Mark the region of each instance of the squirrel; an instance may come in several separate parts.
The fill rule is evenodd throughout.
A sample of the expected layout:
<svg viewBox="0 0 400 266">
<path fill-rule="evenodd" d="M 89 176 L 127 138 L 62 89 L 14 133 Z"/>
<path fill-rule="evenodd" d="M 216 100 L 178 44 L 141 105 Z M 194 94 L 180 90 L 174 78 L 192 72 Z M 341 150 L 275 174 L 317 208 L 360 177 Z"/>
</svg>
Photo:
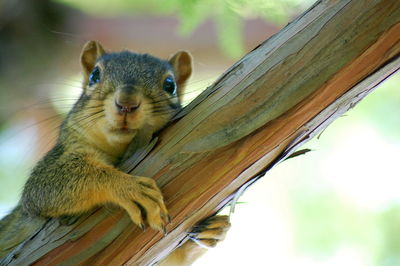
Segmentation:
<svg viewBox="0 0 400 266">
<path fill-rule="evenodd" d="M 36 231 L 45 219 L 52 217 L 74 216 L 85 212 L 95 207 L 110 203 L 117 205 L 126 210 L 133 223 L 143 229 L 148 225 L 154 229 L 163 231 L 170 218 L 162 194 L 155 181 L 148 177 L 132 176 L 115 168 L 125 157 L 130 144 L 138 137 L 142 129 L 150 137 L 168 123 L 176 112 L 181 109 L 181 103 L 185 86 L 192 72 L 192 56 L 186 51 L 179 51 L 168 60 L 163 60 L 147 54 L 140 54 L 129 51 L 115 52 L 107 52 L 98 41 L 89 41 L 83 47 L 80 58 L 83 71 L 83 91 L 61 125 L 58 139 L 54 147 L 36 164 L 24 186 L 21 198 L 14 210 L 0 221 L 0 258 L 5 257 L 10 251 Z M 205 251 L 204 247 L 213 246 L 224 237 L 229 224 L 227 216 L 215 216 L 195 227 L 190 234 L 191 239 L 174 251 L 159 264 L 164 265 L 188 265 Z"/>
</svg>

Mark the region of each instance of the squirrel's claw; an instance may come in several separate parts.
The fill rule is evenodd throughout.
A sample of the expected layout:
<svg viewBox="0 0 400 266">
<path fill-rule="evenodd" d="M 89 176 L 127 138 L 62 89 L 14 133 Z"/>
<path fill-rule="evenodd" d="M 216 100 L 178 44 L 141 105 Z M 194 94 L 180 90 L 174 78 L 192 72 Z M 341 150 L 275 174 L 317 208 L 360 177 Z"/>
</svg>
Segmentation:
<svg viewBox="0 0 400 266">
<path fill-rule="evenodd" d="M 189 238 L 201 246 L 206 247 L 214 247 L 217 243 L 225 238 L 226 234 L 230 227 L 229 216 L 223 215 L 216 215 L 218 216 L 213 216 L 207 219 L 202 221 L 196 225 L 192 229 L 188 234 Z"/>
<path fill-rule="evenodd" d="M 135 182 L 126 186 L 132 185 L 130 188 L 124 188 L 125 193 L 124 194 L 127 199 L 124 199 L 124 202 L 131 202 L 128 204 L 121 204 L 128 212 L 133 222 L 137 224 L 141 228 L 144 223 L 148 224 L 152 228 L 166 233 L 165 227 L 169 220 L 168 212 L 164 202 L 162 194 L 155 181 L 151 178 L 135 176 L 131 178 L 137 182 Z"/>
</svg>

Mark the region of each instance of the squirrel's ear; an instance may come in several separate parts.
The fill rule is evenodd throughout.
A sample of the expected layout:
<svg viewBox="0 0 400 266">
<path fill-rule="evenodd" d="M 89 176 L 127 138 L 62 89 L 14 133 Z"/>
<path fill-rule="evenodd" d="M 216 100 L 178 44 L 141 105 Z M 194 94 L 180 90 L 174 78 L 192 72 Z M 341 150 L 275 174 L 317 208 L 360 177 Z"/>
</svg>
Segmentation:
<svg viewBox="0 0 400 266">
<path fill-rule="evenodd" d="M 192 57 L 189 52 L 185 51 L 180 51 L 175 54 L 169 59 L 169 62 L 173 67 L 175 71 L 176 76 L 176 80 L 178 87 L 178 95 L 182 96 L 182 91 L 186 82 L 189 78 L 191 76 L 192 70 Z"/>
<path fill-rule="evenodd" d="M 88 41 L 84 46 L 81 53 L 81 62 L 83 69 L 85 77 L 86 78 L 89 76 L 93 69 L 95 64 L 98 57 L 102 56 L 105 52 L 104 48 L 102 46 L 99 42 L 95 41 Z"/>
</svg>

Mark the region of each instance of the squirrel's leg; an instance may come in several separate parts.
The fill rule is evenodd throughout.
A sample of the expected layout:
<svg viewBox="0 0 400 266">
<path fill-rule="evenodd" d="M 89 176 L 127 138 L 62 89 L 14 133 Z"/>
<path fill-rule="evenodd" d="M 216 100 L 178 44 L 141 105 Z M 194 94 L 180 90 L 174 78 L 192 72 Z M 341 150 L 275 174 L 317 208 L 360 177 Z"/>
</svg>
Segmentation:
<svg viewBox="0 0 400 266">
<path fill-rule="evenodd" d="M 113 167 L 87 157 L 80 160 L 64 160 L 69 162 L 69 167 L 55 166 L 58 172 L 56 182 L 52 181 L 55 170 L 47 168 L 47 175 L 32 175 L 25 186 L 24 192 L 22 198 L 22 203 L 25 209 L 32 213 L 43 216 L 52 217 L 57 217 L 67 215 L 75 215 L 86 211 L 96 206 L 112 203 L 116 204 L 124 208 L 130 216 L 133 222 L 143 228 L 146 223 L 153 228 L 159 230 L 164 230 L 166 224 L 168 220 L 168 213 L 164 203 L 162 194 L 154 180 L 150 178 L 134 176 L 125 173 Z M 73 165 L 73 161 L 79 163 L 77 166 Z M 40 187 L 33 185 L 38 183 L 42 184 Z M 61 180 L 60 176 L 65 176 Z"/>
<path fill-rule="evenodd" d="M 210 217 L 194 226 L 189 234 L 191 238 L 181 246 L 176 249 L 164 259 L 157 264 L 161 266 L 179 266 L 190 265 L 198 258 L 206 252 L 208 248 L 211 248 L 216 246 L 218 242 L 222 241 L 225 238 L 226 234 L 230 227 L 229 216 L 223 215 L 219 215 Z"/>
</svg>

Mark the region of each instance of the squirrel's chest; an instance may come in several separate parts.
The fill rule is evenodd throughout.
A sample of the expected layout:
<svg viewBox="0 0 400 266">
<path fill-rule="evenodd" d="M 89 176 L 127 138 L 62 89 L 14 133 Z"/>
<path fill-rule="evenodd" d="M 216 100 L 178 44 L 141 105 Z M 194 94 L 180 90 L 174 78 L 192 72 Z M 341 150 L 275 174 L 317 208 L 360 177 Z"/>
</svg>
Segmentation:
<svg viewBox="0 0 400 266">
<path fill-rule="evenodd" d="M 112 165 L 116 165 L 117 164 L 124 153 L 125 150 L 121 150 L 123 151 L 109 149 L 105 150 L 100 149 L 97 147 L 86 148 L 85 154 L 93 161 L 96 161 L 102 164 Z"/>
</svg>

